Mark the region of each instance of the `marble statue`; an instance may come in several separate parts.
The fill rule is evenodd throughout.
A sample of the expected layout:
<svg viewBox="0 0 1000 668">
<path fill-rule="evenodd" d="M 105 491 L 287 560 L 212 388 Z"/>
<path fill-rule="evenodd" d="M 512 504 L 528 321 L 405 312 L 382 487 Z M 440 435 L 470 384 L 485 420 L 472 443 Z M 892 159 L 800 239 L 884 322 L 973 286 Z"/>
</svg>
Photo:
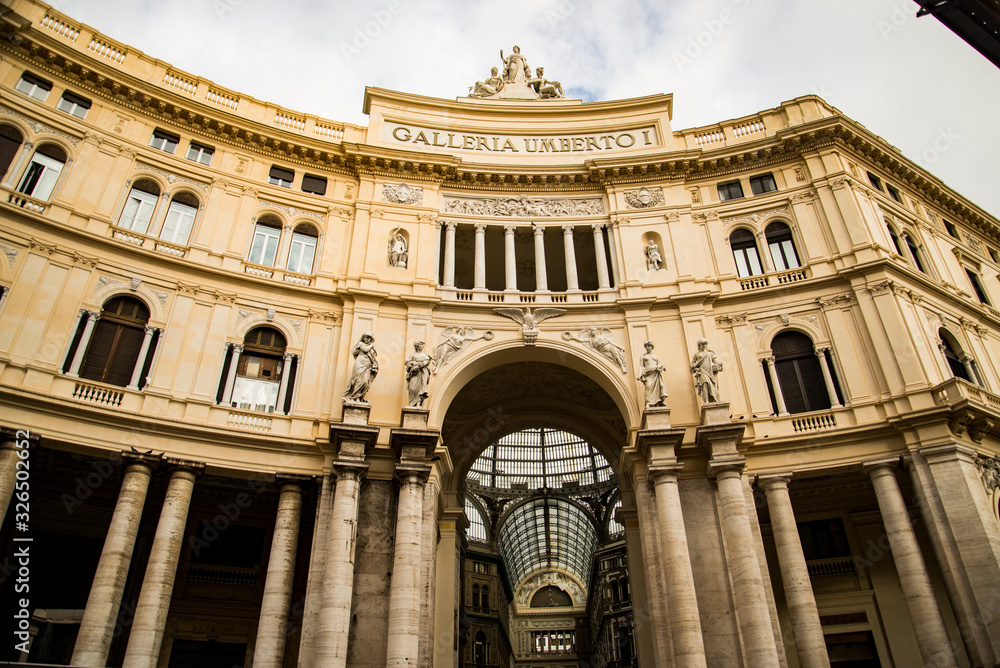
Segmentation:
<svg viewBox="0 0 1000 668">
<path fill-rule="evenodd" d="M 491 70 L 491 76 L 484 81 L 477 81 L 475 85 L 471 87 L 470 97 L 485 97 L 495 95 L 504 89 L 504 81 L 502 77 L 498 76 L 498 68 L 494 66 Z"/>
<path fill-rule="evenodd" d="M 422 339 L 413 342 L 414 350 L 407 359 L 405 363 L 405 376 L 408 393 L 408 401 L 407 406 L 416 407 L 421 407 L 428 396 L 427 387 L 430 381 L 432 357 L 424 352 L 425 343 Z"/>
<path fill-rule="evenodd" d="M 406 268 L 408 257 L 408 250 L 405 238 L 398 229 L 393 232 L 389 242 L 388 255 L 389 253 L 389 266 L 399 268 Z"/>
<path fill-rule="evenodd" d="M 536 77 L 527 82 L 539 95 L 540 99 L 564 98 L 565 96 L 560 82 L 547 80 L 543 75 L 544 71 L 544 67 L 536 67 Z"/>
<path fill-rule="evenodd" d="M 354 401 L 367 403 L 365 396 L 378 372 L 378 366 L 374 344 L 374 337 L 372 332 L 366 331 L 352 349 L 351 353 L 355 360 L 349 384 L 343 395 L 344 401 Z"/>
<path fill-rule="evenodd" d="M 479 339 L 492 340 L 493 332 L 489 330 L 478 336 L 471 327 L 448 327 L 443 331 L 434 353 L 434 374 L 442 366 L 448 363 L 451 359 L 472 342 Z"/>
<path fill-rule="evenodd" d="M 548 307 L 537 308 L 533 311 L 529 306 L 523 309 L 509 307 L 505 308 L 494 308 L 495 312 L 510 318 L 522 325 L 522 333 L 525 345 L 532 346 L 536 343 L 539 333 L 537 326 L 543 320 L 561 315 L 567 311 L 565 309 Z"/>
<path fill-rule="evenodd" d="M 563 340 L 574 340 L 587 345 L 606 357 L 618 366 L 623 373 L 627 373 L 627 363 L 624 350 L 614 342 L 609 328 L 589 328 L 580 331 L 579 337 L 569 332 L 564 332 L 562 336 Z"/>
<path fill-rule="evenodd" d="M 637 379 L 643 382 L 645 389 L 645 407 L 660 407 L 665 406 L 665 400 L 668 394 L 665 388 L 664 378 L 665 368 L 659 361 L 658 357 L 653 353 L 654 345 L 650 339 L 644 342 L 645 353 L 641 356 L 641 374 Z"/>
<path fill-rule="evenodd" d="M 507 83 L 526 83 L 530 77 L 530 69 L 526 59 L 520 52 L 520 47 L 515 45 L 511 54 L 505 58 L 501 48 L 500 55 L 501 59 L 504 63 L 504 69 L 503 80 Z"/>
<path fill-rule="evenodd" d="M 647 261 L 647 269 L 650 271 L 656 271 L 660 269 L 662 261 L 662 258 L 658 246 L 651 238 L 645 248 L 645 253 Z"/>
<path fill-rule="evenodd" d="M 719 373 L 723 370 L 723 366 L 713 351 L 707 349 L 708 342 L 704 337 L 697 340 L 698 349 L 693 356 L 691 367 L 695 382 L 696 390 L 703 403 L 715 403 L 721 400 L 717 378 Z"/>
</svg>

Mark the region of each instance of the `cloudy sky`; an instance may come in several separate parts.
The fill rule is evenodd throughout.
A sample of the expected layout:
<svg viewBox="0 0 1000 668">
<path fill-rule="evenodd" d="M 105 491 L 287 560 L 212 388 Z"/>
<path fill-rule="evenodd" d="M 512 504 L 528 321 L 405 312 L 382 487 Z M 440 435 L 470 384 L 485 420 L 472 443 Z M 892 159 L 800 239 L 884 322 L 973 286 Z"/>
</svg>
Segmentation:
<svg viewBox="0 0 1000 668">
<path fill-rule="evenodd" d="M 802 94 L 817 94 L 921 164 L 954 189 L 995 216 L 1000 216 L 997 157 L 1000 152 L 1000 70 L 932 17 L 914 18 L 918 6 L 908 0 L 629 0 L 508 0 L 504 3 L 481 0 L 375 0 L 367 3 L 311 0 L 145 0 L 124 5 L 103 0 L 53 0 L 53 7 L 106 35 L 186 71 L 255 98 L 338 121 L 367 125 L 361 110 L 365 85 L 445 98 L 456 98 L 500 63 L 499 50 L 519 44 L 532 67 L 544 65 L 547 77 L 561 81 L 569 97 L 604 101 L 667 92 L 674 94 L 674 129 L 695 127 L 768 109 Z"/>
</svg>

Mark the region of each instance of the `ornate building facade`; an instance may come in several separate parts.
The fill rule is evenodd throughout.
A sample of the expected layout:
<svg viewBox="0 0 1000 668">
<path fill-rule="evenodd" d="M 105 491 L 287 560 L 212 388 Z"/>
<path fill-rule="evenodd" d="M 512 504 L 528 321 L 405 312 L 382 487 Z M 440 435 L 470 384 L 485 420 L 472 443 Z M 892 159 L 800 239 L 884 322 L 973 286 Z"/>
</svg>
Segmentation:
<svg viewBox="0 0 1000 668">
<path fill-rule="evenodd" d="M 344 124 L 258 101 L 138 52 L 35 0 L 13 0 L 0 9 L 0 423 L 0 598 L 10 630 L 0 660 L 93 667 L 310 666 L 992 666 L 1000 664 L 1000 525 L 997 514 L 1000 395 L 1000 223 L 824 100 L 806 95 L 753 115 L 694 129 L 672 130 L 672 95 L 589 103 L 570 99 L 517 49 L 464 99 L 444 100 L 372 88 L 366 91 L 367 128 Z"/>
</svg>

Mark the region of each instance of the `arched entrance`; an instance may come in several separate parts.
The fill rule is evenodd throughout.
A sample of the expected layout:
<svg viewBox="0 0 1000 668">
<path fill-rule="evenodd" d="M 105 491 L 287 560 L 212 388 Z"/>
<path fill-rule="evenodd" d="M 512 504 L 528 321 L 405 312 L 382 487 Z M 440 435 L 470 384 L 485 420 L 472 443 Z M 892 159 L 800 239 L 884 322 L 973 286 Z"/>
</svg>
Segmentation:
<svg viewBox="0 0 1000 668">
<path fill-rule="evenodd" d="M 437 403 L 431 405 L 431 422 L 438 422 L 452 464 L 439 492 L 444 520 L 437 551 L 435 661 L 460 666 L 507 666 L 509 661 L 543 661 L 550 666 L 604 666 L 610 658 L 620 665 L 634 665 L 635 645 L 631 633 L 631 592 L 645 587 L 642 572 L 630 576 L 628 551 L 641 554 L 640 545 L 629 545 L 624 529 L 614 518 L 617 506 L 634 504 L 629 480 L 618 474 L 619 460 L 637 416 L 626 399 L 625 378 L 617 378 L 564 350 L 520 347 L 486 353 L 437 381 Z"/>
</svg>

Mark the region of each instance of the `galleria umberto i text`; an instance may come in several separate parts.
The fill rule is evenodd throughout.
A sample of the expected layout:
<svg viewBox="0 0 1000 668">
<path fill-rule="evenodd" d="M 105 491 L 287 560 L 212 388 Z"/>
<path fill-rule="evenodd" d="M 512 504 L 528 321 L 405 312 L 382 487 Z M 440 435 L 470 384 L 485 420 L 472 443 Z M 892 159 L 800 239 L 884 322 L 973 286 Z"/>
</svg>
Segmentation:
<svg viewBox="0 0 1000 668">
<path fill-rule="evenodd" d="M 85 667 L 186 668 L 749 666 L 1000 666 L 1000 531 L 996 500 L 1000 446 L 1000 223 L 821 98 L 806 95 L 749 116 L 682 131 L 671 128 L 672 95 L 583 103 L 515 48 L 453 101 L 369 87 L 363 128 L 256 101 L 119 43 L 35 0 L 12 0 L 0 10 L 0 515 L 0 589 L 4 630 L 0 661 Z"/>
</svg>

